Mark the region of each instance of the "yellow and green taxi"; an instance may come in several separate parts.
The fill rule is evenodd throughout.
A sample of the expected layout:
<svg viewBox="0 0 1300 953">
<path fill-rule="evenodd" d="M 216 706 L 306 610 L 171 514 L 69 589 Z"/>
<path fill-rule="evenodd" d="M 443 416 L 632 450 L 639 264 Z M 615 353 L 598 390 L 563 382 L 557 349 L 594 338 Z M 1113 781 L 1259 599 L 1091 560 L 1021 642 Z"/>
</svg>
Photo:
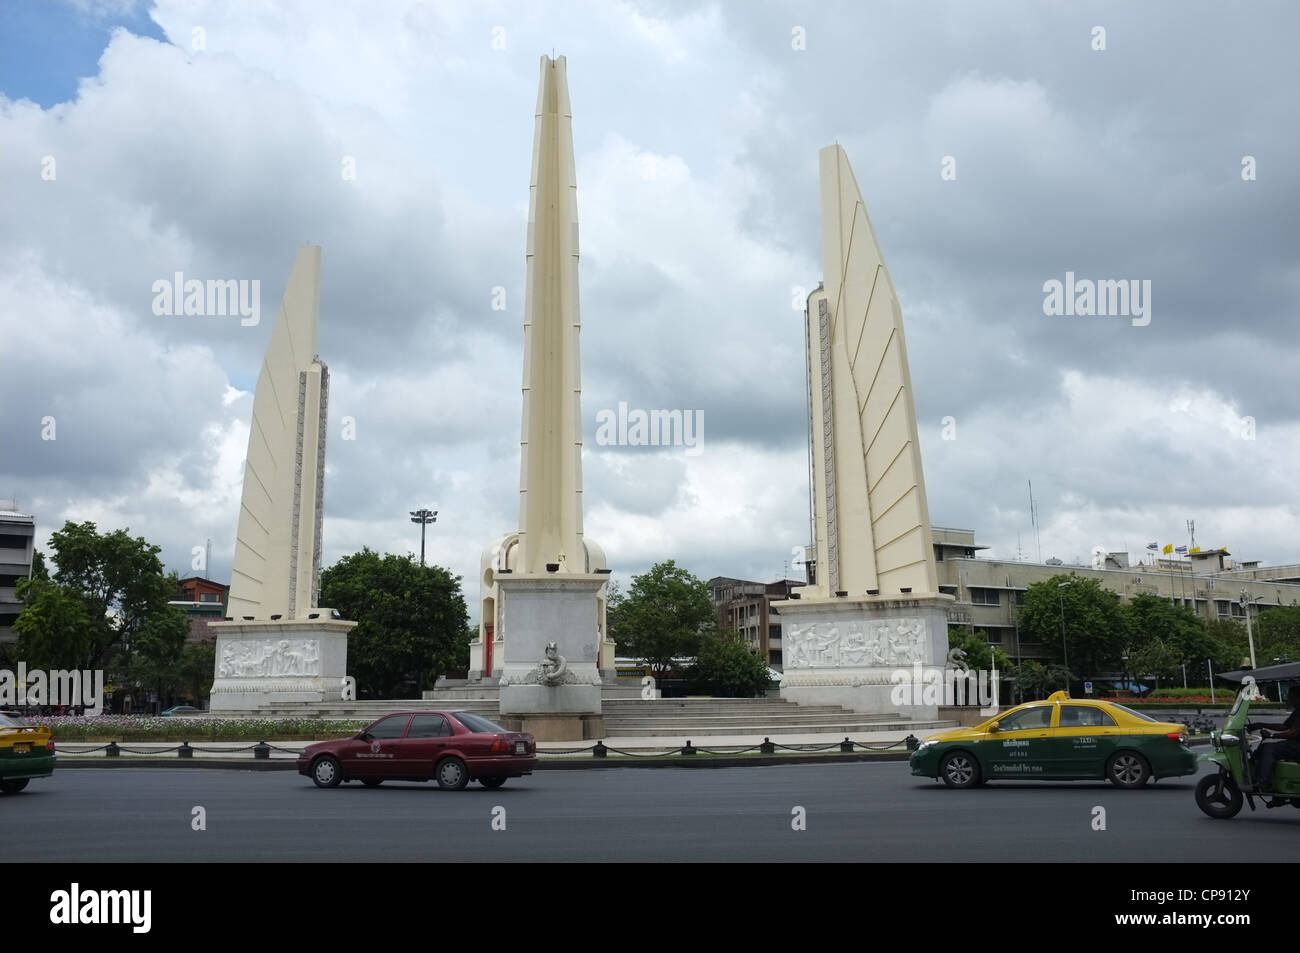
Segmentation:
<svg viewBox="0 0 1300 953">
<path fill-rule="evenodd" d="M 1084 780 L 1105 778 L 1121 788 L 1137 788 L 1153 778 L 1189 775 L 1197 772 L 1197 757 L 1188 746 L 1185 725 L 1158 722 L 1148 716 L 1113 702 L 1073 699 L 1065 692 L 1057 692 L 1045 700 L 1019 705 L 973 727 L 953 729 L 925 739 L 910 757 L 912 775 L 941 779 L 949 787 L 968 788 L 996 779 Z"/>
<path fill-rule="evenodd" d="M 11 794 L 22 791 L 31 779 L 47 777 L 53 774 L 55 760 L 55 745 L 48 727 L 26 725 L 20 717 L 8 712 L 0 712 L 0 793 Z"/>
</svg>

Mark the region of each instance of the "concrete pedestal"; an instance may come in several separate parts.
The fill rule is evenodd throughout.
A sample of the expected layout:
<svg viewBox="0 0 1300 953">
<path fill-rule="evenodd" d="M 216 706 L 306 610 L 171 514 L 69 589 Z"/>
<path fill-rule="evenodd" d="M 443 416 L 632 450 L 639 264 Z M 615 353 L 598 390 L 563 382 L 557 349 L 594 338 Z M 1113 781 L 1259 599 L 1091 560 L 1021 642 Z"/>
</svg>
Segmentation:
<svg viewBox="0 0 1300 953">
<path fill-rule="evenodd" d="M 562 714 L 502 715 L 498 719 L 502 727 L 511 731 L 519 731 L 531 733 L 537 741 L 558 741 L 603 740 L 606 736 L 604 716 L 600 714 L 586 714 L 574 715 Z"/>
<path fill-rule="evenodd" d="M 782 622 L 784 676 L 779 690 L 782 698 L 799 704 L 840 705 L 858 712 L 877 714 L 897 712 L 921 720 L 936 720 L 938 704 L 925 704 L 922 691 L 910 689 L 919 669 L 943 668 L 948 654 L 947 611 L 954 601 L 949 595 L 930 597 L 851 600 L 843 597 L 826 600 L 797 599 L 774 603 Z"/>
<path fill-rule="evenodd" d="M 603 730 L 601 711 L 601 678 L 599 670 L 598 592 L 608 579 L 604 574 L 541 574 L 498 576 L 501 604 L 500 612 L 503 653 L 500 683 L 500 711 L 503 721 L 514 715 L 535 726 L 523 728 L 543 740 L 585 740 L 591 731 Z M 548 684 L 543 660 L 552 641 L 565 664 L 555 684 Z"/>
<path fill-rule="evenodd" d="M 346 670 L 348 633 L 357 622 L 329 619 L 331 609 L 319 609 L 319 619 L 269 620 L 209 623 L 209 627 L 217 633 L 215 673 L 210 705 L 212 711 L 252 709 L 285 702 L 319 702 L 341 700 Z"/>
</svg>

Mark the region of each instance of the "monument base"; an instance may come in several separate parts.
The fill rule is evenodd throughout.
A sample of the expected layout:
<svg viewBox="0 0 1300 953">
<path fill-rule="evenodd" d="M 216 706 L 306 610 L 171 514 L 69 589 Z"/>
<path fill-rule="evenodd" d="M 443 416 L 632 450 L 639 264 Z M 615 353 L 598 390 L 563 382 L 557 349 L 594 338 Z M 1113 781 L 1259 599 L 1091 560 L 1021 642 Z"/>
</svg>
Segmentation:
<svg viewBox="0 0 1300 953">
<path fill-rule="evenodd" d="M 208 623 L 217 634 L 215 676 L 210 699 L 210 711 L 245 710 L 288 702 L 320 702 L 342 700 L 346 674 L 348 633 L 357 622 L 330 619 L 331 609 L 316 610 L 322 618 Z"/>
<path fill-rule="evenodd" d="M 501 643 L 503 647 L 499 710 L 502 717 L 518 716 L 535 720 L 540 730 L 564 732 L 565 737 L 546 740 L 582 740 L 583 718 L 601 723 L 601 677 L 598 667 L 600 648 L 598 591 L 607 583 L 606 575 L 546 573 L 499 576 Z M 562 716 L 551 724 L 538 716 Z"/>
<path fill-rule="evenodd" d="M 531 732 L 536 741 L 567 741 L 600 740 L 605 737 L 605 722 L 603 714 L 582 714 L 547 713 L 527 715 L 501 715 L 499 721 L 502 727 L 511 731 Z"/>
<path fill-rule="evenodd" d="M 782 620 L 783 665 L 780 698 L 800 704 L 839 705 L 857 712 L 875 714 L 898 713 L 920 720 L 935 720 L 939 704 L 916 683 L 918 669 L 940 670 L 948 660 L 947 613 L 954 600 L 950 595 L 924 597 L 801 599 L 773 603 Z"/>
</svg>

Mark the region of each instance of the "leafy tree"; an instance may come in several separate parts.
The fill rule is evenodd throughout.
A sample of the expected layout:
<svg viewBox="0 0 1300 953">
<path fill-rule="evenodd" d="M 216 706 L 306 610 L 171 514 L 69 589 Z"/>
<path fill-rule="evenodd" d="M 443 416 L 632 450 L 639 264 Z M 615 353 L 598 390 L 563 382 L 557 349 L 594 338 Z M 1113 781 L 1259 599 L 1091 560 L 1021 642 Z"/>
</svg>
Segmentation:
<svg viewBox="0 0 1300 953">
<path fill-rule="evenodd" d="M 708 685 L 713 694 L 723 697 L 753 697 L 762 695 L 771 687 L 772 681 L 768 665 L 759 654 L 751 650 L 735 633 L 723 632 L 701 638 L 695 663 L 688 672 L 691 679 Z"/>
<path fill-rule="evenodd" d="M 185 642 L 189 629 L 189 620 L 180 611 L 153 619 L 135 639 L 126 669 L 127 681 L 142 686 L 156 693 L 160 709 L 181 686 L 182 679 L 180 670 Z M 209 669 L 208 676 L 210 682 L 214 669 Z"/>
<path fill-rule="evenodd" d="M 1216 619 L 1204 622 L 1205 632 L 1210 645 L 1216 647 L 1217 651 L 1214 655 L 1207 654 L 1198 660 L 1198 671 L 1206 671 L 1205 658 L 1213 658 L 1215 672 L 1228 671 L 1250 666 L 1248 639 L 1244 624 L 1228 618 Z"/>
<path fill-rule="evenodd" d="M 1300 606 L 1279 606 L 1260 611 L 1254 634 L 1257 652 L 1257 662 L 1261 665 L 1271 664 L 1274 657 L 1286 661 L 1300 659 Z"/>
<path fill-rule="evenodd" d="M 356 679 L 360 697 L 389 698 L 413 690 L 416 695 L 447 670 L 468 665 L 468 614 L 461 590 L 461 578 L 440 566 L 420 566 L 414 555 L 380 554 L 365 547 L 321 572 L 321 604 L 338 610 L 344 618 L 359 622 L 348 637 L 348 670 Z"/>
<path fill-rule="evenodd" d="M 33 560 L 30 575 L 30 579 L 37 580 L 48 581 L 49 575 L 43 552 L 36 550 L 33 555 Z"/>
<path fill-rule="evenodd" d="M 201 703 L 209 697 L 215 669 L 216 653 L 216 639 L 202 638 L 186 642 L 177 665 L 176 689 L 178 694 L 188 698 L 192 698 Z"/>
<path fill-rule="evenodd" d="M 1124 666 L 1127 673 L 1135 677 L 1146 676 L 1155 679 L 1157 689 L 1161 679 L 1169 680 L 1177 677 L 1181 669 L 1182 658 L 1176 647 L 1160 638 L 1151 638 L 1137 649 L 1133 650 Z"/>
<path fill-rule="evenodd" d="M 1211 660 L 1216 671 L 1229 670 L 1237 665 L 1236 639 L 1238 634 L 1235 626 L 1223 631 L 1213 630 L 1188 607 L 1177 606 L 1167 598 L 1145 593 L 1134 596 L 1123 608 L 1129 627 L 1128 661 L 1120 665 L 1130 674 L 1170 680 L 1180 679 L 1185 666 L 1189 675 L 1198 674 L 1206 669 L 1206 659 Z"/>
<path fill-rule="evenodd" d="M 34 564 L 32 579 L 19 582 L 18 594 L 25 607 L 13 626 L 19 634 L 19 656 L 42 668 L 128 668 L 138 639 L 156 661 L 168 652 L 179 653 L 179 643 L 173 636 L 187 624 L 184 615 L 168 604 L 178 582 L 176 574 L 166 574 L 158 555 L 161 548 L 123 530 L 100 534 L 93 522 L 67 523 L 50 537 L 56 571 L 49 576 L 41 559 L 39 572 Z"/>
<path fill-rule="evenodd" d="M 1009 674 L 1014 667 L 1012 661 L 1002 649 L 991 647 L 987 640 L 987 631 L 978 629 L 974 634 L 961 627 L 950 627 L 948 637 L 950 655 L 955 648 L 964 652 L 964 661 L 969 669 L 980 671 L 989 671 L 995 668 L 1001 673 Z M 941 664 L 946 660 L 936 660 Z"/>
<path fill-rule="evenodd" d="M 1071 673 L 1085 677 L 1091 673 L 1118 667 L 1123 648 L 1129 642 L 1129 628 L 1118 595 L 1102 587 L 1098 581 L 1059 573 L 1047 580 L 1029 585 L 1019 619 L 1022 642 L 1041 642 L 1057 662 L 1067 663 Z M 1066 657 L 1062 649 L 1062 616 L 1064 621 Z"/>
<path fill-rule="evenodd" d="M 1015 670 L 1017 695 L 1030 700 L 1044 698 L 1056 691 L 1066 690 L 1069 681 L 1073 680 L 1073 675 L 1060 665 L 1052 663 L 1045 665 L 1033 660 L 1025 660 Z"/>
<path fill-rule="evenodd" d="M 92 668 L 98 652 L 96 647 L 108 641 L 106 620 L 93 618 L 94 607 L 91 602 L 73 590 L 49 581 L 34 578 L 20 581 L 16 589 L 17 597 L 25 606 L 12 626 L 18 635 L 17 654 L 32 667 L 44 669 L 73 669 Z"/>
<path fill-rule="evenodd" d="M 715 614 L 710 591 L 706 583 L 670 560 L 653 565 L 646 573 L 634 577 L 626 595 L 614 592 L 606 611 L 611 636 L 625 655 L 645 660 L 655 672 L 661 673 L 672 667 L 674 657 L 698 655 L 701 637 L 716 631 Z"/>
</svg>

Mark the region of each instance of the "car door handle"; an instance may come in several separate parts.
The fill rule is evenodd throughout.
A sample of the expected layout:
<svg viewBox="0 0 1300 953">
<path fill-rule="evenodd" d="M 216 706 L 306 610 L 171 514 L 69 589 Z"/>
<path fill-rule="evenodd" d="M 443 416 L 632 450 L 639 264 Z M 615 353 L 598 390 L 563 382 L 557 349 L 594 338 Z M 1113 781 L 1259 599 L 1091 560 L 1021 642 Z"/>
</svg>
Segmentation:
<svg viewBox="0 0 1300 953">
<path fill-rule="evenodd" d="M 437 747 L 442 748 L 446 748 L 448 744 L 444 743 L 439 743 L 438 742 Z"/>
</svg>

